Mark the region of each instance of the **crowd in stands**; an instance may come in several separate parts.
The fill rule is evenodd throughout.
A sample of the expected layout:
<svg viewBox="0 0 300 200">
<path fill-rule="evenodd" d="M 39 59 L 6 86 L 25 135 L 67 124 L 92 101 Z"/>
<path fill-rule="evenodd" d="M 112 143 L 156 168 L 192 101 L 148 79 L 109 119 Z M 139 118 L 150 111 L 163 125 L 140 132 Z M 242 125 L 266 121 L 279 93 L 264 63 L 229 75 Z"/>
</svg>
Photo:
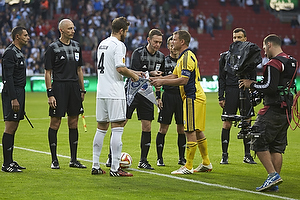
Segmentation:
<svg viewBox="0 0 300 200">
<path fill-rule="evenodd" d="M 164 34 L 164 42 L 175 31 L 179 29 L 189 30 L 193 29 L 199 34 L 205 33 L 210 35 L 214 38 L 213 30 L 218 30 L 222 29 L 231 30 L 231 25 L 234 19 L 229 11 L 224 19 L 220 13 L 211 14 L 206 17 L 203 12 L 197 13 L 193 13 L 193 9 L 198 4 L 198 0 L 166 0 L 160 6 L 156 0 L 136 0 L 132 1 L 118 0 L 42 0 L 29 1 L 33 3 L 26 4 L 22 1 L 18 4 L 10 5 L 3 0 L 0 0 L 0 25 L 1 29 L 0 50 L 0 57 L 6 47 L 12 40 L 10 36 L 11 29 L 18 25 L 23 26 L 27 29 L 30 35 L 30 43 L 24 49 L 24 53 L 27 59 L 27 75 L 40 74 L 44 73 L 43 61 L 43 57 L 45 50 L 50 43 L 59 37 L 59 33 L 57 29 L 57 22 L 64 17 L 70 18 L 74 23 L 76 31 L 74 39 L 80 43 L 83 51 L 91 51 L 94 63 L 85 63 L 84 69 L 84 73 L 89 74 L 95 73 L 96 49 L 100 41 L 109 36 L 111 31 L 110 21 L 119 16 L 126 16 L 131 23 L 125 43 L 130 52 L 140 46 L 147 45 L 147 33 L 152 28 L 159 28 Z M 198 47 L 198 40 L 193 38 L 191 42 L 191 48 L 196 54 Z M 227 0 L 230 5 L 235 5 L 244 6 L 245 1 L 233 0 Z M 188 18 L 186 23 L 181 20 L 182 16 Z M 221 5 L 227 5 L 225 0 L 220 0 Z M 55 20 L 55 26 L 50 24 L 50 20 Z M 248 7 L 249 0 L 245 2 Z M 167 47 L 165 42 L 162 47 Z"/>
</svg>

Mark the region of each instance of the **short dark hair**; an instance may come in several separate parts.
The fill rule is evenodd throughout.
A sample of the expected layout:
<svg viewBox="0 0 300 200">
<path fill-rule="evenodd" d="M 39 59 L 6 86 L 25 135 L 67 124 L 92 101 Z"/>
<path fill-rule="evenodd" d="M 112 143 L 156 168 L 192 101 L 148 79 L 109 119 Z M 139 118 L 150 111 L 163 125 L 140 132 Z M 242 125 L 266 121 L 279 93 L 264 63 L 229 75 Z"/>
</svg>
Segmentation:
<svg viewBox="0 0 300 200">
<path fill-rule="evenodd" d="M 172 35 L 168 37 L 170 38 L 167 39 L 167 45 L 169 45 L 170 41 L 173 40 L 173 36 Z"/>
<path fill-rule="evenodd" d="M 184 39 L 182 40 L 184 40 L 186 45 L 189 46 L 190 40 L 191 40 L 191 36 L 189 32 L 185 30 L 179 30 L 177 31 L 176 31 L 172 34 L 176 34 L 174 35 L 178 34 L 180 40 Z"/>
<path fill-rule="evenodd" d="M 130 24 L 126 18 L 124 17 L 117 17 L 119 18 L 115 18 L 112 22 L 112 32 L 115 33 L 119 32 L 122 28 L 124 31 L 128 29 L 128 27 Z"/>
<path fill-rule="evenodd" d="M 241 28 L 235 28 L 233 31 L 233 33 L 243 32 L 245 38 L 246 37 L 247 37 L 245 29 Z"/>
<path fill-rule="evenodd" d="M 148 36 L 150 39 L 155 35 L 159 36 L 163 36 L 162 32 L 160 30 L 156 29 L 152 29 L 151 31 L 150 29 Z"/>
<path fill-rule="evenodd" d="M 11 33 L 12 37 L 12 40 L 15 40 L 16 39 L 16 35 L 19 34 L 20 36 L 23 32 L 23 30 L 27 30 L 23 27 L 21 26 L 17 26 L 13 28 Z"/>
<path fill-rule="evenodd" d="M 271 34 L 267 36 L 264 38 L 264 44 L 268 44 L 266 43 L 271 42 L 273 44 L 278 45 L 276 46 L 281 46 L 282 44 L 281 38 L 275 34 Z"/>
</svg>

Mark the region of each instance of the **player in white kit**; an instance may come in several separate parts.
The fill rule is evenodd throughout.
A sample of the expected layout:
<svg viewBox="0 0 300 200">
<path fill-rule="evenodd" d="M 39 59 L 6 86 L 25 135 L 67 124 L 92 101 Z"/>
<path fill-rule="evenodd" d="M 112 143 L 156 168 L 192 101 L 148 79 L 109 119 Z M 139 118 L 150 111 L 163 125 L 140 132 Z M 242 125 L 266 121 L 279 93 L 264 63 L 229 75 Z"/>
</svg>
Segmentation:
<svg viewBox="0 0 300 200">
<path fill-rule="evenodd" d="M 96 104 L 96 117 L 98 124 L 93 143 L 93 159 L 92 174 L 103 174 L 106 172 L 100 168 L 99 159 L 100 156 L 104 138 L 110 123 L 111 125 L 111 133 L 110 148 L 112 152 L 112 163 L 110 171 L 110 176 L 132 176 L 132 174 L 124 171 L 119 167 L 119 163 L 122 149 L 122 142 L 121 140 L 125 124 L 126 116 L 126 101 L 123 77 L 124 76 L 128 77 L 135 81 L 139 79 L 138 72 L 135 72 L 129 69 L 125 66 L 125 62 L 126 48 L 124 44 L 125 37 L 128 30 L 129 23 L 126 18 L 120 17 L 113 20 L 112 25 L 112 32 L 111 36 L 101 42 L 98 47 L 97 54 L 98 83 L 97 87 Z"/>
</svg>

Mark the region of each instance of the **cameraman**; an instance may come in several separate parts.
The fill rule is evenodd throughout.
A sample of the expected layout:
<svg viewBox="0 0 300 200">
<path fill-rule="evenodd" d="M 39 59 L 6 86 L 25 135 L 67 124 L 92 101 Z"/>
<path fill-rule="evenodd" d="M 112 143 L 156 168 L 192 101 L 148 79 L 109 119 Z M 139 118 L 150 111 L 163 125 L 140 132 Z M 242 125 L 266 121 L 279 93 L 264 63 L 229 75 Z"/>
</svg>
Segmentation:
<svg viewBox="0 0 300 200">
<path fill-rule="evenodd" d="M 253 138 L 251 145 L 251 149 L 255 151 L 258 157 L 268 173 L 268 177 L 262 186 L 256 188 L 257 191 L 266 191 L 264 190 L 278 191 L 278 186 L 276 186 L 282 182 L 280 175 L 282 164 L 282 153 L 284 153 L 287 143 L 287 130 L 289 126 L 287 117 L 291 118 L 291 106 L 293 97 L 289 90 L 290 86 L 294 82 L 296 65 L 288 64 L 288 62 L 283 62 L 279 61 L 280 58 L 288 60 L 289 56 L 282 51 L 281 46 L 281 40 L 277 35 L 271 34 L 264 38 L 263 43 L 263 48 L 268 59 L 272 59 L 264 65 L 263 80 L 260 82 L 256 82 L 252 80 L 242 79 L 239 86 L 241 88 L 249 88 L 263 94 L 264 107 L 259 112 L 256 121 L 253 126 L 253 130 L 260 136 L 257 138 Z"/>
<path fill-rule="evenodd" d="M 229 67 L 226 68 L 226 62 L 231 58 L 227 55 L 231 52 L 227 51 L 220 55 L 219 64 L 219 89 L 218 93 L 219 97 L 219 104 L 223 109 L 223 115 L 234 115 L 237 113 L 237 109 L 242 110 L 240 100 L 240 90 L 238 86 L 238 82 L 239 80 L 234 71 Z M 223 124 L 221 136 L 222 148 L 222 159 L 220 164 L 228 164 L 228 149 L 230 137 L 230 130 L 232 126 L 232 121 L 226 120 Z M 243 141 L 244 145 L 244 149 L 245 155 L 243 161 L 245 163 L 252 164 L 256 164 L 256 163 L 250 153 L 250 138 L 244 138 Z M 233 30 L 233 43 L 238 41 L 243 42 L 247 41 L 246 32 L 243 28 L 237 28 Z M 250 112 L 251 106 L 249 98 L 248 90 L 245 91 L 246 95 L 245 106 L 246 113 Z M 256 74 L 255 70 L 249 76 L 250 79 L 256 80 Z"/>
</svg>

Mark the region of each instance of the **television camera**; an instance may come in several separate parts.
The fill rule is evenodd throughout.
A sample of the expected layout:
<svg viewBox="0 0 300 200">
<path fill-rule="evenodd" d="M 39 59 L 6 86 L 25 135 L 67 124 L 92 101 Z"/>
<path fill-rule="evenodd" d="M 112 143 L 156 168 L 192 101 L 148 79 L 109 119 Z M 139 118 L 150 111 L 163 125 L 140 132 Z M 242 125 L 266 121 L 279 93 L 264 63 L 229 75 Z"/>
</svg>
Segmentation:
<svg viewBox="0 0 300 200">
<path fill-rule="evenodd" d="M 238 78 L 238 80 L 243 79 L 249 79 L 249 74 L 254 73 L 256 74 L 255 69 L 257 65 L 261 63 L 262 60 L 260 52 L 261 50 L 256 44 L 249 42 L 242 42 L 238 41 L 231 44 L 227 55 L 226 56 L 225 70 L 235 73 Z M 245 107 L 246 96 L 248 94 L 244 88 L 240 88 L 239 92 L 240 100 L 240 115 L 222 115 L 221 117 L 222 121 L 231 121 L 234 125 L 241 129 L 237 136 L 238 139 L 251 138 L 255 138 L 259 137 L 259 134 L 255 127 L 251 127 L 251 117 L 254 116 L 254 111 L 253 107 L 257 105 L 261 102 L 262 95 L 255 91 L 249 92 L 249 97 L 251 104 L 251 108 L 248 112 Z"/>
</svg>

